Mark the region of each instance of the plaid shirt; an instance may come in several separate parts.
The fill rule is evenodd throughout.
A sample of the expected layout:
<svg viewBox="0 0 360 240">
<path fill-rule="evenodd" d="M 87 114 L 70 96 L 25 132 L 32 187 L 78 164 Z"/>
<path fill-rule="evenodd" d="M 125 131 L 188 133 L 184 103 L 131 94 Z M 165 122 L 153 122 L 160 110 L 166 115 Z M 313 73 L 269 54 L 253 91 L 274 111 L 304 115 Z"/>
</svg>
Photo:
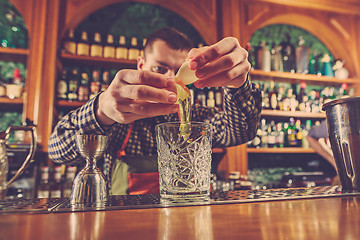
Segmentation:
<svg viewBox="0 0 360 240">
<path fill-rule="evenodd" d="M 224 101 L 223 110 L 216 108 L 201 107 L 197 105 L 193 106 L 192 117 L 192 121 L 202 121 L 210 123 L 214 127 L 212 144 L 214 148 L 222 148 L 239 145 L 245 143 L 254 138 L 261 111 L 261 95 L 259 89 L 254 86 L 249 79 L 240 88 L 234 89 L 224 88 Z M 74 164 L 81 158 L 76 146 L 76 134 L 107 134 L 109 138 L 109 145 L 104 155 L 104 173 L 109 181 L 110 175 L 111 165 L 117 157 L 117 153 L 120 149 L 128 132 L 130 124 L 123 124 L 117 123 L 108 128 L 102 127 L 97 120 L 95 114 L 95 107 L 97 96 L 79 108 L 65 115 L 57 124 L 50 138 L 49 143 L 48 153 L 51 160 L 56 163 L 65 164 Z M 175 121 L 179 121 L 178 114 L 174 114 L 166 115 L 143 119 L 135 121 L 131 134 L 125 149 L 126 154 L 130 156 L 151 156 L 157 154 L 157 150 L 155 132 L 155 125 L 165 122 Z"/>
</svg>

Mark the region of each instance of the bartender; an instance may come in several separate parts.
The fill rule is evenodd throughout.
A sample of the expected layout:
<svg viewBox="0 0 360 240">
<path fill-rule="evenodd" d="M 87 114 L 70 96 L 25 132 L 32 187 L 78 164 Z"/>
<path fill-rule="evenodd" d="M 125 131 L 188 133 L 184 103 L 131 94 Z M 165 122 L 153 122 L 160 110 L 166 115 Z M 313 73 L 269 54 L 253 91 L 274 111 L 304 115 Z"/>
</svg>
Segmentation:
<svg viewBox="0 0 360 240">
<path fill-rule="evenodd" d="M 198 79 L 195 83 L 195 87 L 199 88 L 210 87 L 223 87 L 223 110 L 213 108 L 194 105 L 192 112 L 192 121 L 207 122 L 213 126 L 213 147 L 222 148 L 239 145 L 247 142 L 252 139 L 255 135 L 261 109 L 261 96 L 260 92 L 251 81 L 248 74 L 250 67 L 247 57 L 247 51 L 241 47 L 237 39 L 233 37 L 227 37 L 213 45 L 199 48 L 192 48 L 192 43 L 186 35 L 172 28 L 164 28 L 156 31 L 147 37 L 147 42 L 144 48 L 144 57 L 139 57 L 137 63 L 137 70 L 124 69 L 119 71 L 108 88 L 79 108 L 65 115 L 58 123 L 54 129 L 49 141 L 49 156 L 52 161 L 61 164 L 73 164 L 80 160 L 80 155 L 76 145 L 76 134 L 106 134 L 109 139 L 109 145 L 104 155 L 104 173 L 110 185 L 110 191 L 112 195 L 127 194 L 147 194 L 159 192 L 157 165 L 157 151 L 155 133 L 155 125 L 165 122 L 179 121 L 177 99 L 174 76 L 184 61 L 190 58 L 189 69 L 194 70 Z"/>
</svg>

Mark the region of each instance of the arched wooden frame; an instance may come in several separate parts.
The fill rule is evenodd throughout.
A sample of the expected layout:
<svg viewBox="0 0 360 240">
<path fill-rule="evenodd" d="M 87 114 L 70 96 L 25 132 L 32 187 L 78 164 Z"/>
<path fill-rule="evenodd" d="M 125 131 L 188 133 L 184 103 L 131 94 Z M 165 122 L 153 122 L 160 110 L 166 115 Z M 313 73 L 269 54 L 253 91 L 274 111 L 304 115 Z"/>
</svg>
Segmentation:
<svg viewBox="0 0 360 240">
<path fill-rule="evenodd" d="M 206 43 L 209 44 L 215 43 L 217 39 L 216 24 L 216 17 L 215 0 L 207 1 L 187 1 L 187 5 L 180 1 L 170 1 L 147 0 L 130 1 L 132 2 L 143 2 L 161 6 L 170 10 L 182 17 L 192 25 L 201 35 Z M 104 1 L 92 0 L 83 1 L 75 0 L 69 0 L 66 11 L 65 27 L 61 30 L 63 36 L 65 29 L 75 28 L 82 21 L 92 13 L 99 9 L 115 3 L 130 2 L 123 0 L 102 0 Z M 200 7 L 202 10 L 198 11 Z"/>
<path fill-rule="evenodd" d="M 307 31 L 316 37 L 327 47 L 329 51 L 333 54 L 334 58 L 340 58 L 346 61 L 346 67 L 353 77 L 355 75 L 356 71 L 355 67 L 353 63 L 352 55 L 350 52 L 350 48 L 342 47 L 341 46 L 345 45 L 349 38 L 346 32 L 335 29 L 331 27 L 323 22 L 319 21 L 314 17 L 311 17 L 298 14 L 290 13 L 292 14 L 283 14 L 268 18 L 269 19 L 262 19 L 260 24 L 256 26 L 252 26 L 253 32 L 249 32 L 250 39 L 256 30 L 270 25 L 277 24 L 283 24 L 292 25 L 303 29 Z M 336 23 L 333 24 L 336 25 Z"/>
</svg>

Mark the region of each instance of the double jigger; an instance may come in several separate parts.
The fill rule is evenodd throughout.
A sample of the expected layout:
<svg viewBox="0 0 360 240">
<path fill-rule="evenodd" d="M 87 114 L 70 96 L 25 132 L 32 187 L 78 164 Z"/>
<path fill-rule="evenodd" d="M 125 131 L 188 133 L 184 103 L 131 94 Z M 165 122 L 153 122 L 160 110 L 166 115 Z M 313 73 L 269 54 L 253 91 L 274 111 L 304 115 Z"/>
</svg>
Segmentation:
<svg viewBox="0 0 360 240">
<path fill-rule="evenodd" d="M 70 201 L 71 205 L 76 206 L 83 206 L 88 205 L 103 206 L 109 199 L 109 192 L 107 184 L 104 175 L 101 171 L 96 165 L 97 161 L 103 154 L 107 146 L 108 140 L 107 135 L 76 135 L 76 143 L 80 153 L 86 161 L 86 165 L 77 175 L 74 180 Z"/>
</svg>

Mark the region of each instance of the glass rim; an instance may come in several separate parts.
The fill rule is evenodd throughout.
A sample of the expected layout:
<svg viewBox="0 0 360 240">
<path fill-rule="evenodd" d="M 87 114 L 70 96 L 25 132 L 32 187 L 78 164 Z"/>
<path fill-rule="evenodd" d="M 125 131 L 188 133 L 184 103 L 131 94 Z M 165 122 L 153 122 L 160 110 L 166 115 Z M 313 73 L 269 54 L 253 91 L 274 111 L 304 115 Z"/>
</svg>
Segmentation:
<svg viewBox="0 0 360 240">
<path fill-rule="evenodd" d="M 155 128 L 159 128 L 166 125 L 173 126 L 180 125 L 181 123 L 180 121 L 176 121 L 174 122 L 168 122 L 160 123 L 155 126 Z M 211 124 L 206 122 L 202 122 L 192 121 L 190 122 L 191 126 L 205 126 L 211 128 Z"/>
</svg>

